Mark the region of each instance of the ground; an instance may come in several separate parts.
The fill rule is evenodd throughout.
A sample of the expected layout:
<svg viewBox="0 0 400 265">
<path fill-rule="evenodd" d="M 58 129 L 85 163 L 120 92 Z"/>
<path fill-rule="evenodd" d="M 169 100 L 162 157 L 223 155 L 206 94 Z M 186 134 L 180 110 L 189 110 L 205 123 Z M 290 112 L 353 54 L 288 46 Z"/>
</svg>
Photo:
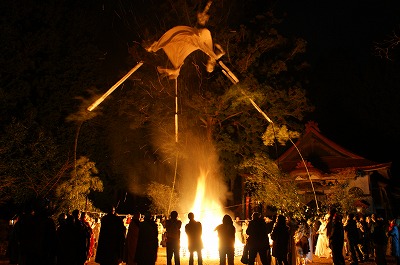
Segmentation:
<svg viewBox="0 0 400 265">
<path fill-rule="evenodd" d="M 310 265 L 332 265 L 332 259 L 328 258 L 319 258 L 314 256 L 313 261 Z M 166 257 L 165 248 L 159 248 L 158 257 L 156 265 L 166 265 Z M 219 260 L 217 259 L 213 259 L 203 258 L 203 264 L 206 265 L 219 265 Z M 396 264 L 394 259 L 393 258 L 388 256 L 387 259 L 388 262 L 387 265 L 394 265 Z M 361 265 L 376 265 L 376 263 L 372 261 L 368 261 L 370 262 L 358 263 Z M 243 265 L 240 261 L 240 257 L 235 257 L 235 265 Z M 184 265 L 188 264 L 188 259 L 186 258 L 182 258 L 181 260 L 181 264 Z M 10 263 L 6 260 L 0 260 L 0 264 L 3 265 L 8 264 Z M 99 265 L 99 264 L 93 261 L 91 261 L 86 264 L 89 265 Z M 346 261 L 346 265 L 348 265 L 350 261 Z M 197 264 L 196 260 L 195 259 L 195 264 Z"/>
<path fill-rule="evenodd" d="M 310 265 L 332 265 L 332 259 L 324 258 L 319 258 L 314 256 L 313 261 Z M 156 265 L 166 265 L 166 255 L 165 248 L 159 248 L 158 257 Z M 203 264 L 206 265 L 219 265 L 219 260 L 217 259 L 211 259 L 203 258 Z M 393 258 L 391 257 L 387 257 L 387 261 L 388 261 L 387 265 L 394 265 L 396 264 Z M 358 263 L 361 265 L 375 265 L 377 264 L 373 261 L 369 261 L 371 262 Z M 240 261 L 240 257 L 235 257 L 235 265 L 243 265 Z M 188 263 L 188 259 L 186 258 L 182 258 L 181 260 L 181 264 L 183 265 L 187 265 Z M 92 262 L 91 262 L 87 265 L 98 265 L 98 263 Z M 348 265 L 350 261 L 346 261 L 346 265 Z M 195 264 L 197 264 L 196 260 L 195 259 Z"/>
</svg>

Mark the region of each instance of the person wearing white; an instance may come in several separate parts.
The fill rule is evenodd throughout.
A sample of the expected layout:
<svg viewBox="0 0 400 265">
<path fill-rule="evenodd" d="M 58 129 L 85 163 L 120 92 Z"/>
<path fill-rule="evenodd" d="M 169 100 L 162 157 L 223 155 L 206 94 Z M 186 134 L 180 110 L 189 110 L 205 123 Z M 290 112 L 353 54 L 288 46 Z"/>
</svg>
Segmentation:
<svg viewBox="0 0 400 265">
<path fill-rule="evenodd" d="M 315 255 L 319 257 L 329 258 L 331 255 L 331 251 L 329 247 L 329 241 L 327 235 L 327 230 L 326 226 L 327 224 L 327 220 L 323 218 L 319 221 L 321 221 L 321 224 L 318 230 L 318 237 L 315 251 Z"/>
</svg>

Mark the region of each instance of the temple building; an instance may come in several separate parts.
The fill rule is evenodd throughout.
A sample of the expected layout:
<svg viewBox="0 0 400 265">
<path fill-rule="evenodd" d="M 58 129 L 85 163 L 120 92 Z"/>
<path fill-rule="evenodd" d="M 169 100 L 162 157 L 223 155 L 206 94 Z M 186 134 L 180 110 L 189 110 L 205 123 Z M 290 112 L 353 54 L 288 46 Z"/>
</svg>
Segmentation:
<svg viewBox="0 0 400 265">
<path fill-rule="evenodd" d="M 276 160 L 282 171 L 288 174 L 297 182 L 297 186 L 304 199 L 304 203 L 309 205 L 316 204 L 315 200 L 322 202 L 328 198 L 335 191 L 334 187 L 340 184 L 345 184 L 349 194 L 355 195 L 354 206 L 359 212 L 368 213 L 375 213 L 387 218 L 393 216 L 392 197 L 390 190 L 391 177 L 390 172 L 391 162 L 387 163 L 378 163 L 355 154 L 349 151 L 322 135 L 316 122 L 309 122 L 306 126 L 305 133 L 299 138 L 297 142 L 293 145 Z"/>
</svg>

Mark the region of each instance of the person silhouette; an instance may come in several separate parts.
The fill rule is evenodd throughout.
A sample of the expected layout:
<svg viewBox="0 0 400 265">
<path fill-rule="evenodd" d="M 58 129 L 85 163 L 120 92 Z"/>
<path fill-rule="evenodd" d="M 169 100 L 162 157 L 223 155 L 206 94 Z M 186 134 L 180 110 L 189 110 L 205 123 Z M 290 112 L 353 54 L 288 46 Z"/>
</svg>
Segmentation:
<svg viewBox="0 0 400 265">
<path fill-rule="evenodd" d="M 140 222 L 139 227 L 139 231 L 135 259 L 138 265 L 155 265 L 157 260 L 158 244 L 158 235 L 157 226 L 151 214 L 149 212 L 144 214 L 144 218 L 142 222 Z"/>
<path fill-rule="evenodd" d="M 190 254 L 189 259 L 189 265 L 193 265 L 194 261 L 194 257 L 193 256 L 194 252 L 197 252 L 198 260 L 198 265 L 202 265 L 202 252 L 203 244 L 201 236 L 202 236 L 202 226 L 200 222 L 194 220 L 194 215 L 191 211 L 188 215 L 189 222 L 185 227 L 185 231 L 188 237 L 188 249 Z"/>
<path fill-rule="evenodd" d="M 111 207 L 109 213 L 101 218 L 101 226 L 99 234 L 99 238 L 95 262 L 104 265 L 118 265 L 122 261 L 123 257 L 124 245 L 126 230 L 122 219 L 117 215 L 115 211 L 115 207 Z"/>
<path fill-rule="evenodd" d="M 178 220 L 178 215 L 177 211 L 172 211 L 170 214 L 170 219 L 166 220 L 166 226 L 165 224 L 167 241 L 166 245 L 167 261 L 167 265 L 172 265 L 172 257 L 174 257 L 174 259 L 175 265 L 180 265 L 180 230 L 182 225 L 182 221 Z"/>
<path fill-rule="evenodd" d="M 258 254 L 260 258 L 263 265 L 270 265 L 271 263 L 270 247 L 268 234 L 272 232 L 272 227 L 267 224 L 258 212 L 254 212 L 252 215 L 252 220 L 250 221 L 246 232 L 248 236 L 248 240 L 247 242 L 249 253 L 249 257 L 248 264 L 253 265 Z"/>
<path fill-rule="evenodd" d="M 139 211 L 135 211 L 132 216 L 132 218 L 130 222 L 127 234 L 125 240 L 125 245 L 124 260 L 126 264 L 127 265 L 136 265 L 136 251 L 138 242 L 139 234 L 140 219 L 141 215 Z"/>
<path fill-rule="evenodd" d="M 232 218 L 228 215 L 227 214 L 223 216 L 222 224 L 218 225 L 214 230 L 218 232 L 219 242 L 219 249 L 220 265 L 226 265 L 226 258 L 228 261 L 228 265 L 234 265 L 234 255 L 235 233 L 235 228 L 233 224 Z"/>
</svg>

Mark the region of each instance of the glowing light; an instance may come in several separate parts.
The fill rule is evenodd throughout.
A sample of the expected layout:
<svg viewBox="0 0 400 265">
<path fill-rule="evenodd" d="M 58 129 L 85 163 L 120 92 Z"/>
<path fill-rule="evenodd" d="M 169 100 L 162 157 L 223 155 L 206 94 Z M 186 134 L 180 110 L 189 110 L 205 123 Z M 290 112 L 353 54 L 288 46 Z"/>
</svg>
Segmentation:
<svg viewBox="0 0 400 265">
<path fill-rule="evenodd" d="M 203 258 L 208 258 L 215 259 L 219 258 L 218 247 L 219 240 L 218 235 L 215 229 L 218 225 L 222 223 L 222 219 L 226 212 L 220 203 L 217 198 L 213 198 L 211 194 L 207 193 L 208 178 L 212 177 L 208 172 L 203 169 L 200 170 L 200 175 L 197 181 L 197 188 L 194 202 L 190 212 L 193 212 L 196 220 L 201 222 L 203 230 L 202 236 L 204 248 L 202 252 Z M 189 257 L 189 252 L 187 248 L 188 242 L 187 236 L 184 230 L 184 225 L 183 227 L 181 237 L 181 250 L 180 252 L 182 257 Z M 235 242 L 235 255 L 238 256 L 242 255 L 243 245 L 241 242 Z M 182 224 L 186 225 L 189 220 L 185 220 Z"/>
</svg>

